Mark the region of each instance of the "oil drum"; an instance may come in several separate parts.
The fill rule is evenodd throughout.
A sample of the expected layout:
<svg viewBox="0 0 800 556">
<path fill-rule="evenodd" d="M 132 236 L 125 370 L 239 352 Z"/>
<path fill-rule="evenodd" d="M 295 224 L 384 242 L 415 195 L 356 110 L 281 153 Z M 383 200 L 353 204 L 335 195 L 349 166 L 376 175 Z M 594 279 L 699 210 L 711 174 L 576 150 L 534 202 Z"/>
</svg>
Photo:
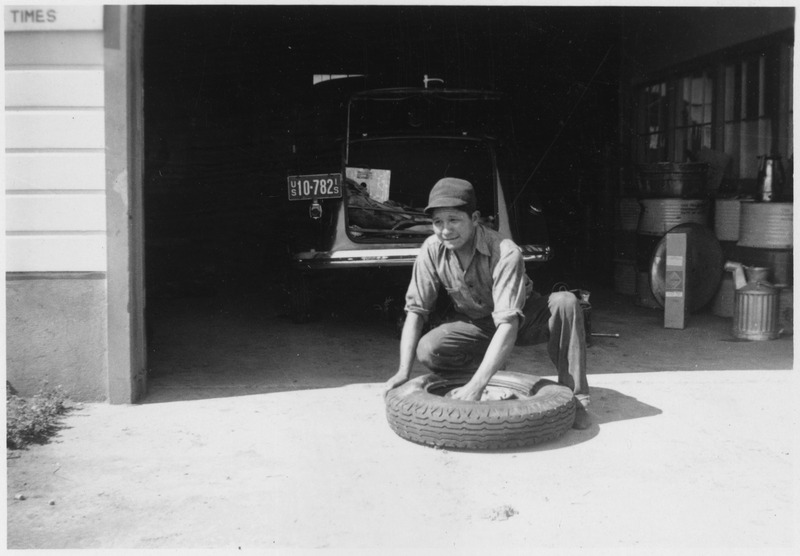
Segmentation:
<svg viewBox="0 0 800 556">
<path fill-rule="evenodd" d="M 793 203 L 758 203 L 750 201 L 741 203 L 740 227 L 738 245 L 744 247 L 778 249 L 791 249 L 793 245 L 792 229 L 793 225 Z"/>
<path fill-rule="evenodd" d="M 618 230 L 635 232 L 637 228 L 641 211 L 641 207 L 637 199 L 633 197 L 626 197 L 620 199 L 617 204 L 617 218 L 614 226 Z"/>
<path fill-rule="evenodd" d="M 720 241 L 728 241 L 735 242 L 739 240 L 741 203 L 740 199 L 716 199 L 714 213 L 714 230 L 717 237 Z"/>
<path fill-rule="evenodd" d="M 656 247 L 668 231 L 678 225 L 686 223 L 693 223 L 707 225 L 709 217 L 709 202 L 705 200 L 671 199 L 641 199 L 642 211 L 637 229 L 637 246 L 636 250 L 637 270 L 642 271 L 648 271 Z"/>
<path fill-rule="evenodd" d="M 642 234 L 656 235 L 661 236 L 677 225 L 685 223 L 695 223 L 707 225 L 709 217 L 709 202 L 704 200 L 668 199 L 641 199 L 642 210 L 637 231 Z"/>
</svg>

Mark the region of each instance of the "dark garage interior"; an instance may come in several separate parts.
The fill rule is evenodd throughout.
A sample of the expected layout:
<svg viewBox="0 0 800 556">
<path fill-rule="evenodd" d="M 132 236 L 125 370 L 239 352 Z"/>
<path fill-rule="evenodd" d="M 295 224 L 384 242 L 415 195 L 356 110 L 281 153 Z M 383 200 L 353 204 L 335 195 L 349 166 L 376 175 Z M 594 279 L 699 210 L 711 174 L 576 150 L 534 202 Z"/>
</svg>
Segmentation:
<svg viewBox="0 0 800 556">
<path fill-rule="evenodd" d="M 315 145 L 318 166 L 335 156 L 342 135 L 346 94 L 362 89 L 421 86 L 425 77 L 441 78 L 448 88 L 501 90 L 510 99 L 519 163 L 519 178 L 541 197 L 555 258 L 533 277 L 540 292 L 564 285 L 593 291 L 595 332 L 644 321 L 662 333 L 661 312 L 636 303 L 635 296 L 615 292 L 615 225 L 620 197 L 636 195 L 628 111 L 631 101 L 622 38 L 649 33 L 643 22 L 658 18 L 655 10 L 610 7 L 234 6 L 146 6 L 144 27 L 145 149 L 145 245 L 149 367 L 153 378 L 190 373 L 188 356 L 226 329 L 234 328 L 238 338 L 222 349 L 246 345 L 245 333 L 263 335 L 259 350 L 280 341 L 274 330 L 305 330 L 288 319 L 284 286 L 291 249 L 312 242 L 316 231 L 305 204 L 287 200 L 286 176 L 303 172 L 309 157 L 297 145 Z M 320 334 L 334 345 L 357 349 L 358 341 L 347 336 L 348 325 L 391 341 L 384 369 L 361 377 L 376 381 L 393 366 L 397 310 L 387 302 L 402 297 L 403 273 L 397 283 L 344 270 L 315 283 L 315 319 L 303 333 Z M 709 339 L 729 350 L 730 323 L 705 311 L 693 320 L 713 327 Z M 791 337 L 782 336 L 781 361 L 763 364 L 767 369 L 791 366 Z M 755 175 L 725 182 L 741 193 L 755 186 Z M 358 76 L 314 85 L 314 75 Z M 603 309 L 622 315 L 603 322 Z M 754 353 L 756 360 L 768 349 L 759 345 Z M 258 361 L 258 351 L 246 355 Z"/>
<path fill-rule="evenodd" d="M 364 74 L 351 89 L 420 86 L 425 75 L 441 77 L 448 87 L 499 90 L 512 99 L 516 137 L 528 172 L 539 166 L 532 182 L 553 206 L 547 206 L 566 268 L 595 249 L 587 249 L 585 227 L 603 219 L 603 188 L 611 187 L 607 161 L 614 156 L 618 109 L 618 65 L 616 44 L 622 19 L 619 9 L 592 10 L 592 17 L 578 17 L 569 9 L 369 7 L 204 6 L 200 7 L 147 7 L 145 59 L 147 166 L 148 290 L 185 290 L 221 287 L 233 280 L 262 282 L 264 274 L 280 266 L 288 236 L 308 233 L 307 207 L 288 202 L 285 190 L 286 176 L 298 165 L 292 149 L 299 133 L 343 133 L 342 129 L 303 126 L 300 120 L 320 98 L 311 81 L 314 74 Z M 174 264 L 175 240 L 190 239 L 191 260 L 179 270 L 159 265 L 161 249 Z M 331 111 L 343 103 L 342 88 L 330 92 Z"/>
</svg>

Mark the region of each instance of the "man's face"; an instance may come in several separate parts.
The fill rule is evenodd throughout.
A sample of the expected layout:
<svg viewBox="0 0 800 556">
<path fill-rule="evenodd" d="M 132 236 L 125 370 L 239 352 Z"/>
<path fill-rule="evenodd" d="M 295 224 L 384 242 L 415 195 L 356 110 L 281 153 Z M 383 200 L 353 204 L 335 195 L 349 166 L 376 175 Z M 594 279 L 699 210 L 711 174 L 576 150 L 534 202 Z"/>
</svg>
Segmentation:
<svg viewBox="0 0 800 556">
<path fill-rule="evenodd" d="M 472 213 L 471 215 L 459 210 L 448 208 L 441 208 L 433 210 L 432 220 L 433 230 L 438 239 L 444 244 L 447 249 L 456 250 L 470 244 L 474 235 L 478 222 L 479 215 L 477 211 Z"/>
</svg>

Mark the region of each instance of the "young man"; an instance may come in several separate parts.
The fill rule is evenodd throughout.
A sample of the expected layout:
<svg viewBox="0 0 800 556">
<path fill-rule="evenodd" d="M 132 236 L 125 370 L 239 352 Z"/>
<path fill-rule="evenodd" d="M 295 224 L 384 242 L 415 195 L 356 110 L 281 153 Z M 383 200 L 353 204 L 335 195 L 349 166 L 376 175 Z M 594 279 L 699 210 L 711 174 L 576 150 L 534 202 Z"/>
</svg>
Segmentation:
<svg viewBox="0 0 800 556">
<path fill-rule="evenodd" d="M 589 389 L 586 377 L 586 359 L 583 314 L 577 299 L 571 292 L 555 292 L 544 298 L 533 290 L 532 283 L 527 275 L 519 248 L 513 242 L 481 224 L 473 187 L 469 182 L 455 178 L 442 178 L 432 188 L 425 212 L 431 215 L 434 234 L 424 242 L 415 264 L 406 296 L 406 319 L 401 336 L 399 370 L 385 383 L 385 392 L 408 381 L 415 356 L 433 372 L 475 371 L 468 383 L 453 391 L 453 399 L 479 400 L 490 379 L 504 364 L 515 344 L 526 345 L 548 341 L 548 352 L 558 371 L 558 382 L 572 389 L 578 402 L 574 428 L 584 429 L 590 425 L 586 408 L 589 402 Z M 455 312 L 449 321 L 431 330 L 423 337 L 421 333 L 425 322 L 434 308 L 440 286 L 444 287 L 450 296 Z"/>
</svg>

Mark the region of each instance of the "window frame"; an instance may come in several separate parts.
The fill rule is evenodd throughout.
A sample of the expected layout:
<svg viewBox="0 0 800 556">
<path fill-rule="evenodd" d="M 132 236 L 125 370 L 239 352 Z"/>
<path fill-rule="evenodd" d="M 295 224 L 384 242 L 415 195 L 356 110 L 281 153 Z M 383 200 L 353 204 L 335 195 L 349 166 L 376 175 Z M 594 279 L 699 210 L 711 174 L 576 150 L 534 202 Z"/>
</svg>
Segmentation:
<svg viewBox="0 0 800 556">
<path fill-rule="evenodd" d="M 631 157 L 633 164 L 661 162 L 685 162 L 689 160 L 687 149 L 695 153 L 700 146 L 723 151 L 731 157 L 729 177 L 735 180 L 755 179 L 757 172 L 757 157 L 766 154 L 781 156 L 785 159 L 793 158 L 792 122 L 793 62 L 793 34 L 782 33 L 708 57 L 699 58 L 637 84 L 633 89 L 633 146 Z M 709 85 L 702 91 L 702 116 L 699 122 L 686 115 L 686 110 L 693 110 L 693 87 L 698 78 Z M 655 91 L 661 92 L 662 99 L 652 98 Z M 686 98 L 687 85 L 690 103 L 682 103 Z M 653 113 L 658 113 L 659 121 L 654 121 Z M 696 136 L 700 130 L 700 141 Z"/>
</svg>

